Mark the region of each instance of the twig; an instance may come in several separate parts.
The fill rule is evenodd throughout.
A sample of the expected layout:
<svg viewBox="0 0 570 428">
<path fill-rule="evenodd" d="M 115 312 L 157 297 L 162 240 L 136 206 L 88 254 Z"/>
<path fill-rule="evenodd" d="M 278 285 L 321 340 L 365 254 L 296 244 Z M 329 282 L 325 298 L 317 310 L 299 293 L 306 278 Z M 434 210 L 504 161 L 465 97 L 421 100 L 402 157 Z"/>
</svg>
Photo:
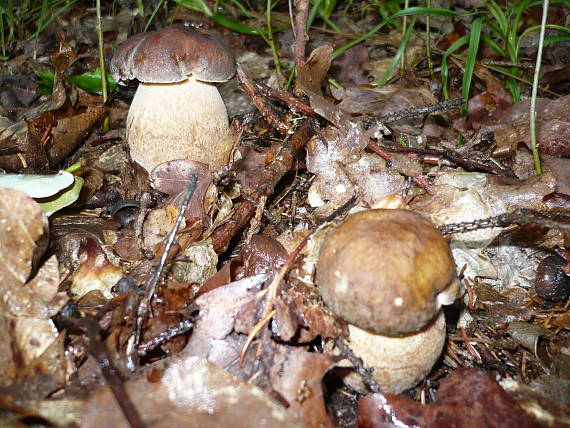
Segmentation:
<svg viewBox="0 0 570 428">
<path fill-rule="evenodd" d="M 275 99 L 286 103 L 291 111 L 313 117 L 318 117 L 315 111 L 308 105 L 298 100 L 294 95 L 287 91 L 273 88 L 259 82 L 254 82 L 253 85 L 255 90 L 259 95 Z"/>
<path fill-rule="evenodd" d="M 89 350 L 98 363 L 106 383 L 109 387 L 127 421 L 131 428 L 143 428 L 143 423 L 141 418 L 129 397 L 127 392 L 104 342 L 101 339 L 98 321 L 92 317 L 88 316 L 83 318 L 75 317 L 69 317 L 64 319 L 61 323 L 65 326 L 84 330 L 89 342 Z"/>
<path fill-rule="evenodd" d="M 370 391 L 374 393 L 381 393 L 381 389 L 379 385 L 375 380 L 371 374 L 369 369 L 365 368 L 362 360 L 355 355 L 352 350 L 346 342 L 342 338 L 337 338 L 335 342 L 337 346 L 340 350 L 343 356 L 350 361 L 353 366 L 361 377 L 363 381 Z"/>
<path fill-rule="evenodd" d="M 259 199 L 257 203 L 257 207 L 255 213 L 251 222 L 250 227 L 246 234 L 245 245 L 249 244 L 251 240 L 252 236 L 258 233 L 261 227 L 261 221 L 263 217 L 263 213 L 266 208 L 267 196 L 263 195 Z"/>
<path fill-rule="evenodd" d="M 540 211 L 528 209 L 518 209 L 512 212 L 492 217 L 465 222 L 438 226 L 438 230 L 444 235 L 448 235 L 456 233 L 464 233 L 476 230 L 488 228 L 500 227 L 504 228 L 513 225 L 537 225 L 537 226 L 563 230 L 570 230 L 570 213 L 563 211 Z"/>
<path fill-rule="evenodd" d="M 256 92 L 253 81 L 246 75 L 239 66 L 237 69 L 237 75 L 240 88 L 250 96 L 255 106 L 262 114 L 267 122 L 281 134 L 285 136 L 291 133 L 290 127 L 285 124 L 271 105 L 266 98 L 262 97 Z"/>
<path fill-rule="evenodd" d="M 487 59 L 483 59 L 479 61 L 479 62 L 484 65 L 498 66 L 509 67 L 515 67 L 525 69 L 531 69 L 535 68 L 535 64 L 531 62 L 518 62 L 504 61 Z"/>
<path fill-rule="evenodd" d="M 293 46 L 293 50 L 296 70 L 299 70 L 305 63 L 305 51 L 308 40 L 308 36 L 306 27 L 309 9 L 309 0 L 295 0 L 295 24 L 294 31 L 296 36 Z"/>
<path fill-rule="evenodd" d="M 469 171 L 475 171 L 479 170 L 502 176 L 510 176 L 511 174 L 509 170 L 501 169 L 499 168 L 478 163 L 464 159 L 454 154 L 434 149 L 425 149 L 405 147 L 390 146 L 392 147 L 383 147 L 387 150 L 392 152 L 409 153 L 413 153 L 421 155 L 434 156 L 448 161 Z"/>
<path fill-rule="evenodd" d="M 304 147 L 314 132 L 314 126 L 310 120 L 303 120 L 293 135 L 281 142 L 275 144 L 268 150 L 273 160 L 262 173 L 262 178 L 258 187 L 252 191 L 251 199 L 240 203 L 237 207 L 231 219 L 221 225 L 213 232 L 211 236 L 214 249 L 217 253 L 223 252 L 231 240 L 249 221 L 254 214 L 256 209 L 256 204 L 261 196 L 269 196 L 273 191 L 276 184 L 280 181 L 284 174 L 288 172 L 292 165 L 293 161 Z"/>
<path fill-rule="evenodd" d="M 456 99 L 450 100 L 424 106 L 413 107 L 378 117 L 376 120 L 384 123 L 391 123 L 406 119 L 410 119 L 423 116 L 429 114 L 442 111 L 454 110 L 460 107 L 464 100 L 461 97 Z"/>
<path fill-rule="evenodd" d="M 132 339 L 129 343 L 129 349 L 127 353 L 128 357 L 128 364 L 130 369 L 134 370 L 134 364 L 133 357 L 140 340 L 142 325 L 144 319 L 146 315 L 157 286 L 159 280 L 165 265 L 171 248 L 174 242 L 177 233 L 184 218 L 184 215 L 196 187 L 197 179 L 197 174 L 191 174 L 188 180 L 188 185 L 180 209 L 179 213 L 173 228 L 168 237 L 159 263 L 146 286 L 146 291 L 145 295 L 139 304 L 137 312 L 137 317 Z"/>
<path fill-rule="evenodd" d="M 161 333 L 154 338 L 140 345 L 137 350 L 138 356 L 141 357 L 145 356 L 148 352 L 159 346 L 163 345 L 175 337 L 184 334 L 193 328 L 194 322 L 189 320 L 184 320 L 176 326 L 172 327 Z"/>
<path fill-rule="evenodd" d="M 374 141 L 369 139 L 367 146 L 367 148 L 377 154 L 381 157 L 388 162 L 392 162 L 393 156 L 387 151 Z M 433 192 L 431 184 L 427 178 L 420 175 L 421 176 L 415 176 L 411 177 L 414 182 L 419 186 L 425 190 L 430 194 L 433 194 Z"/>
</svg>

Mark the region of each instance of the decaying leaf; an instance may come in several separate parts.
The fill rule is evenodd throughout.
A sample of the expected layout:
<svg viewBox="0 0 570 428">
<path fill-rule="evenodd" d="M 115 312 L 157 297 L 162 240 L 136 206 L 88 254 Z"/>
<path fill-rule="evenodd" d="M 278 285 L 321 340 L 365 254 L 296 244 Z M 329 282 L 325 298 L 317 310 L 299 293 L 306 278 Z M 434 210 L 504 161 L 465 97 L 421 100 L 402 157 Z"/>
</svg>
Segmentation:
<svg viewBox="0 0 570 428">
<path fill-rule="evenodd" d="M 285 398 L 289 405 L 288 410 L 307 427 L 334 427 L 333 423 L 326 411 L 323 393 L 322 379 L 327 371 L 333 366 L 332 358 L 325 354 L 311 353 L 299 348 L 279 346 L 273 358 L 274 362 L 270 375 L 273 388 Z"/>
<path fill-rule="evenodd" d="M 418 426 L 424 428 L 450 428 L 454 427 L 471 428 L 490 428 L 494 427 L 511 428 L 529 428 L 536 427 L 536 422 L 525 413 L 519 406 L 501 387 L 490 374 L 479 370 L 471 369 L 458 369 L 445 378 L 438 391 L 436 403 L 425 406 L 402 397 L 389 394 L 373 394 L 362 399 L 359 405 L 359 426 L 363 428 L 389 428 Z"/>
<path fill-rule="evenodd" d="M 172 265 L 172 275 L 181 283 L 189 283 L 202 284 L 216 272 L 218 257 L 213 248 L 210 242 L 205 241 L 188 246 Z"/>
<path fill-rule="evenodd" d="M 209 206 L 205 206 L 205 194 L 212 181 L 211 173 L 207 165 L 196 161 L 180 160 L 174 160 L 159 165 L 151 171 L 150 177 L 154 187 L 158 190 L 171 196 L 173 205 L 179 207 L 188 184 L 188 180 L 191 174 L 197 175 L 197 180 L 195 189 L 190 203 L 185 213 L 185 218 L 188 220 L 192 218 L 199 218 L 206 221 L 206 214 L 209 210 Z"/>
<path fill-rule="evenodd" d="M 528 385 L 511 378 L 502 380 L 500 384 L 519 404 L 527 413 L 540 422 L 543 426 L 552 427 L 561 427 L 570 426 L 570 400 L 567 392 L 570 388 L 570 380 L 554 376 L 545 375 L 531 381 Z"/>
<path fill-rule="evenodd" d="M 317 207 L 322 206 L 327 202 L 331 202 L 333 206 L 340 206 L 354 195 L 358 195 L 367 206 L 373 206 L 379 203 L 384 197 L 401 192 L 405 185 L 405 178 L 396 171 L 387 167 L 385 162 L 375 154 L 362 152 L 368 142 L 368 138 L 358 126 L 354 125 L 348 130 L 340 130 L 331 126 L 327 127 L 321 134 L 314 137 L 309 141 L 307 149 L 307 169 L 317 176 L 309 191 L 308 198 L 311 205 Z"/>
<path fill-rule="evenodd" d="M 63 381 L 65 359 L 52 360 L 54 352 L 63 354 L 63 342 L 51 318 L 67 303 L 67 294 L 58 292 L 59 282 L 58 262 L 53 255 L 38 269 L 38 263 L 47 246 L 48 232 L 47 218 L 37 203 L 23 192 L 7 188 L 0 188 L 0 233 L 3 238 L 0 242 L 0 290 L 2 297 L 0 304 L 0 321 L 2 325 L 2 333 L 0 337 L 0 356 L 4 362 L 0 371 L 0 385 L 6 386 L 23 379 L 30 379 L 30 374 L 40 367 L 51 367 L 46 372 L 46 387 L 55 387 L 53 383 L 47 380 L 53 374 L 52 380 L 60 386 Z"/>
<path fill-rule="evenodd" d="M 65 271 L 69 285 L 69 291 L 75 300 L 80 300 L 86 293 L 95 292 L 105 299 L 109 299 L 113 296 L 112 288 L 124 275 L 120 262 L 111 250 L 111 246 L 116 240 L 117 223 L 91 216 L 70 216 L 57 217 L 52 224 L 52 240 L 51 245 L 56 251 L 58 259 Z"/>
<path fill-rule="evenodd" d="M 216 427 L 256 428 L 262 426 L 279 427 L 301 427 L 286 410 L 273 401 L 257 387 L 239 380 L 220 368 L 198 357 L 174 358 L 167 362 L 160 362 L 150 366 L 136 377 L 125 383 L 126 390 L 145 424 L 155 427 L 173 427 L 177 426 Z M 107 426 L 125 428 L 129 426 L 110 391 L 105 387 L 96 392 L 87 403 L 81 421 L 81 426 L 85 428 Z"/>
<path fill-rule="evenodd" d="M 539 150 L 543 153 L 552 155 L 563 156 L 570 156 L 570 122 L 568 118 L 568 113 L 570 101 L 570 96 L 568 95 L 553 100 L 543 99 L 538 99 L 536 104 L 537 118 L 537 137 Z M 480 131 L 481 135 L 493 132 L 499 147 L 514 148 L 520 142 L 524 142 L 530 149 L 530 128 L 529 124 L 530 98 L 514 105 L 503 114 L 498 121 L 491 125 L 483 127 Z"/>
</svg>

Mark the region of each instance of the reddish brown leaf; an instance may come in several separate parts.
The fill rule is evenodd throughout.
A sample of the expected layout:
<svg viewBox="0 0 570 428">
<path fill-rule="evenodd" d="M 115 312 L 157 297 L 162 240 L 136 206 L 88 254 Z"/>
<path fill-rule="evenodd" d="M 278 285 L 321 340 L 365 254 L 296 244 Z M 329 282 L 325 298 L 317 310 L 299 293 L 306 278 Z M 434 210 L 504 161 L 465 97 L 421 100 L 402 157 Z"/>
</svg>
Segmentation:
<svg viewBox="0 0 570 428">
<path fill-rule="evenodd" d="M 360 401 L 358 423 L 361 428 L 393 428 L 397 427 L 440 428 L 530 428 L 538 426 L 499 385 L 491 375 L 480 370 L 472 369 L 457 369 L 443 380 L 437 395 L 436 403 L 425 406 L 402 397 L 389 394 L 375 394 L 367 396 Z"/>
</svg>

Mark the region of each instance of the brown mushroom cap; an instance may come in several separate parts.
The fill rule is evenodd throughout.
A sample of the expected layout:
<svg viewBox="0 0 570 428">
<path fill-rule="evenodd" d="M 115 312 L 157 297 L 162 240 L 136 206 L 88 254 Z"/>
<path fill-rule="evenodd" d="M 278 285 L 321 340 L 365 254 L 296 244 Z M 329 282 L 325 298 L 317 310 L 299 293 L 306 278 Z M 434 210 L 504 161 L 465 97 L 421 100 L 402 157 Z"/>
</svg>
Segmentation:
<svg viewBox="0 0 570 428">
<path fill-rule="evenodd" d="M 235 74 L 235 62 L 233 56 L 227 47 L 219 40 L 213 36 L 200 31 L 173 27 L 168 27 L 161 30 L 138 34 L 131 37 L 121 44 L 115 53 L 110 63 L 110 70 L 114 79 L 121 83 L 127 80 L 135 79 L 145 83 L 171 83 L 180 82 L 192 76 L 197 80 L 205 82 L 223 82 L 228 80 Z"/>
<path fill-rule="evenodd" d="M 449 247 L 441 235 L 432 224 L 413 212 L 405 210 L 376 209 L 363 211 L 352 215 L 330 233 L 320 249 L 316 280 L 326 304 L 331 310 L 350 324 L 378 333 L 393 335 L 418 331 L 434 318 L 442 304 L 449 304 L 454 300 L 457 290 L 455 266 Z"/>
</svg>

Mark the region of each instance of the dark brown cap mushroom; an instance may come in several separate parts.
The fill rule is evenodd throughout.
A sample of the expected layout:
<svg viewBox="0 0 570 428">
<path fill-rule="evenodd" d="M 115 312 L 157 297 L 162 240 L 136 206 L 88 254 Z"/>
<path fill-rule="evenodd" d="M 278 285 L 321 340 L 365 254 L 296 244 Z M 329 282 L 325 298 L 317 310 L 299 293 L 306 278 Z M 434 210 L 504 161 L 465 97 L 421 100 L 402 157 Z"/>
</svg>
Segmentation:
<svg viewBox="0 0 570 428">
<path fill-rule="evenodd" d="M 235 64 L 233 56 L 227 47 L 217 38 L 202 31 L 170 27 L 133 36 L 120 45 L 109 64 L 113 77 L 120 83 L 136 79 L 140 84 L 131 106 L 127 120 L 127 136 L 132 158 L 150 171 L 159 164 L 173 159 L 186 159 L 206 163 L 212 168 L 219 167 L 228 161 L 233 142 L 226 139 L 229 129 L 227 113 L 224 103 L 213 83 L 228 81 L 235 72 Z"/>
<path fill-rule="evenodd" d="M 232 54 L 226 46 L 217 38 L 203 32 L 175 27 L 168 27 L 158 31 L 153 31 L 132 36 L 117 49 L 110 64 L 110 70 L 114 78 L 119 82 L 135 79 L 145 83 L 175 83 L 183 81 L 192 76 L 197 80 L 205 82 L 224 82 L 230 79 L 235 73 L 235 62 Z"/>
<path fill-rule="evenodd" d="M 330 233 L 321 247 L 317 269 L 317 283 L 320 287 L 323 299 L 330 309 L 349 323 L 365 329 L 384 334 L 398 334 L 418 331 L 434 318 L 442 304 L 449 304 L 454 300 L 457 289 L 455 265 L 448 245 L 436 228 L 428 221 L 408 210 L 375 209 L 363 211 L 352 215 Z"/>
</svg>

